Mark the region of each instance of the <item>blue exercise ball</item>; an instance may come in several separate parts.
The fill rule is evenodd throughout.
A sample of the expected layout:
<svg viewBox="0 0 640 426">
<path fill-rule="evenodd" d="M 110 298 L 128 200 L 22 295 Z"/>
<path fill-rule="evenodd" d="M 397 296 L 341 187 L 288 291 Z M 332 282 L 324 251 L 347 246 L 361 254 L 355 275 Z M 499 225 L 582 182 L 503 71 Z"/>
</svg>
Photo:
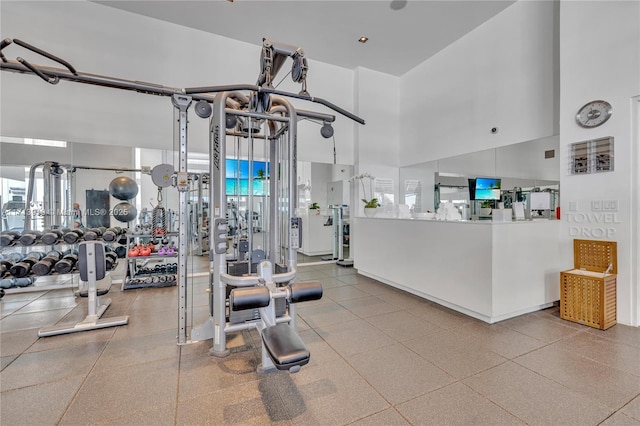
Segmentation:
<svg viewBox="0 0 640 426">
<path fill-rule="evenodd" d="M 109 186 L 109 191 L 112 196 L 117 199 L 122 200 L 130 200 L 136 197 L 138 190 L 138 186 L 136 182 L 132 179 L 126 176 L 121 176 L 112 180 Z"/>
<path fill-rule="evenodd" d="M 136 219 L 137 211 L 136 207 L 131 204 L 127 202 L 121 202 L 116 205 L 113 209 L 113 215 L 115 219 L 121 222 L 130 222 Z"/>
</svg>

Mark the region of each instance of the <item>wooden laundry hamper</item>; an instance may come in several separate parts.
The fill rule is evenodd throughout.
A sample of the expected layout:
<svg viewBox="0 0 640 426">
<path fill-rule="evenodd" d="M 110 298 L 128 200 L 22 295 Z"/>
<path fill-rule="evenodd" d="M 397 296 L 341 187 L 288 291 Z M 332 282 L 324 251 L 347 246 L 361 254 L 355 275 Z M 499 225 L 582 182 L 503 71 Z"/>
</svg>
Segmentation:
<svg viewBox="0 0 640 426">
<path fill-rule="evenodd" d="M 616 299 L 617 243 L 609 241 L 585 240 L 575 239 L 574 244 L 574 269 L 561 272 L 560 292 L 561 296 L 560 305 L 560 318 L 604 330 L 616 324 L 617 312 Z"/>
</svg>

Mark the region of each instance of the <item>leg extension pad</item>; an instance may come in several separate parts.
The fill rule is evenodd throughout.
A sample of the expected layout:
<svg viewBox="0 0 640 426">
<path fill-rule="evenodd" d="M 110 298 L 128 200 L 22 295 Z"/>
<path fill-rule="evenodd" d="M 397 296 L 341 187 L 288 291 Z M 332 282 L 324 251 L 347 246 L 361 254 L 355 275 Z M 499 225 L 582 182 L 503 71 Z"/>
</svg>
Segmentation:
<svg viewBox="0 0 640 426">
<path fill-rule="evenodd" d="M 318 300 L 322 298 L 323 294 L 323 290 L 322 286 L 320 282 L 296 282 L 289 285 L 291 297 L 290 298 L 291 303 L 295 303 L 309 301 Z"/>
<path fill-rule="evenodd" d="M 266 307 L 270 304 L 271 298 L 269 289 L 265 287 L 251 287 L 249 288 L 237 288 L 232 290 L 230 294 L 230 305 L 232 309 L 236 311 L 249 309 Z"/>
</svg>

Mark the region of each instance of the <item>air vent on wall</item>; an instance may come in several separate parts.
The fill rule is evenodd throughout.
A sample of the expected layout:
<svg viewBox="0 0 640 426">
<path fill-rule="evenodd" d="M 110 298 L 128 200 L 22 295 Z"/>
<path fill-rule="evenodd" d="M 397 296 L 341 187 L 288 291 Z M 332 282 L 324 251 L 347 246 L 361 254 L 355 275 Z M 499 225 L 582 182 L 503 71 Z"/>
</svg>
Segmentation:
<svg viewBox="0 0 640 426">
<path fill-rule="evenodd" d="M 545 153 L 545 159 L 551 159 L 555 157 L 555 150 L 546 150 Z"/>
</svg>

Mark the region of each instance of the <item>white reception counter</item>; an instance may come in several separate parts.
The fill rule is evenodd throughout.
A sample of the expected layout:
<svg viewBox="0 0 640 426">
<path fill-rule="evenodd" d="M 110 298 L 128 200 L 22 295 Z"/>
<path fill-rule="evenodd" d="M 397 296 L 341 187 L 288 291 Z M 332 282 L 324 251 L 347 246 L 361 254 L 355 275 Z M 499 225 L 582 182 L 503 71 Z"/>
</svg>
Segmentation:
<svg viewBox="0 0 640 426">
<path fill-rule="evenodd" d="M 560 252 L 559 235 L 561 222 L 553 220 L 495 223 L 488 221 L 455 222 L 378 218 L 352 218 L 355 267 L 359 273 L 487 322 L 492 323 L 551 306 L 559 297 L 559 272 L 569 266 L 571 261 Z"/>
</svg>

